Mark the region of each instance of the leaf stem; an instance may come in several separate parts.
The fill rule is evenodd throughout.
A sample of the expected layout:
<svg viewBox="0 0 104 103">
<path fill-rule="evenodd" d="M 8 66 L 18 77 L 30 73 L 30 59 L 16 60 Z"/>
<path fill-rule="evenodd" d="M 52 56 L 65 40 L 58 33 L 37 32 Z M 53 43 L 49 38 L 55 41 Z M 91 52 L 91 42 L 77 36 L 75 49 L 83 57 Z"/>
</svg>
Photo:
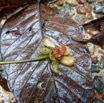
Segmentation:
<svg viewBox="0 0 104 103">
<path fill-rule="evenodd" d="M 0 61 L 0 65 L 9 64 L 15 64 L 19 63 L 32 62 L 41 60 L 49 58 L 49 55 L 42 55 L 44 56 L 40 56 L 35 58 L 23 60 L 19 60 L 9 61 Z"/>
</svg>

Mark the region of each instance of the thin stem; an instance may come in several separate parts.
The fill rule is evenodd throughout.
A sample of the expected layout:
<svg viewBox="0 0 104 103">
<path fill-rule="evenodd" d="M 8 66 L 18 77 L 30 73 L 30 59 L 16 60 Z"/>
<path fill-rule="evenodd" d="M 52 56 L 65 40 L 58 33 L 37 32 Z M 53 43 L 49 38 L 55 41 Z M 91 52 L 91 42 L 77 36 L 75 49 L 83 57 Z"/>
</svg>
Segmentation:
<svg viewBox="0 0 104 103">
<path fill-rule="evenodd" d="M 19 63 L 32 62 L 41 60 L 46 59 L 50 56 L 48 55 L 42 55 L 44 56 L 40 56 L 35 58 L 23 60 L 19 60 L 11 61 L 0 61 L 0 65 L 9 64 L 15 64 Z"/>
</svg>

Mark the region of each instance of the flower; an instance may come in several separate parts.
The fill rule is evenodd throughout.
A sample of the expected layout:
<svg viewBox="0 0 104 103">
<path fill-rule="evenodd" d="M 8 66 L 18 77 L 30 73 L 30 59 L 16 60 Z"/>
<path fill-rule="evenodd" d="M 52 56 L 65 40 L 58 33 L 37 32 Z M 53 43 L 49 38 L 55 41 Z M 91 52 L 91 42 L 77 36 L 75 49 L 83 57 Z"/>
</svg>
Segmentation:
<svg viewBox="0 0 104 103">
<path fill-rule="evenodd" d="M 44 46 L 40 47 L 40 49 L 41 53 L 46 54 L 48 54 L 50 59 L 52 62 L 51 66 L 51 70 L 55 73 L 59 73 L 58 72 L 59 63 L 61 63 L 67 66 L 72 66 L 74 64 L 75 60 L 76 59 L 72 56 L 69 56 L 69 54 L 70 54 L 72 50 L 67 46 L 63 44 L 58 46 L 53 43 L 49 38 L 44 38 L 43 41 Z"/>
</svg>

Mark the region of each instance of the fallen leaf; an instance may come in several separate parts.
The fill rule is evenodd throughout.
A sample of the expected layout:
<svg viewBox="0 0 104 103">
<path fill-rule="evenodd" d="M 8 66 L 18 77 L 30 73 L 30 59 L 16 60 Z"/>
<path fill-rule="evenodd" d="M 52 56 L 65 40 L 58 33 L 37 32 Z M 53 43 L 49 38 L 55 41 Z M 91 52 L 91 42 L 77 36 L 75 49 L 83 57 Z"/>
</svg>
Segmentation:
<svg viewBox="0 0 104 103">
<path fill-rule="evenodd" d="M 84 28 L 87 29 L 93 30 L 104 31 L 104 16 L 98 19 L 93 20 L 90 22 L 83 25 Z"/>
<path fill-rule="evenodd" d="M 16 99 L 18 103 L 86 103 L 91 102 L 90 93 L 94 92 L 93 91 L 93 84 L 92 79 L 90 74 L 91 64 L 91 59 L 88 52 L 87 51 L 85 45 L 80 44 L 72 39 L 73 38 L 77 38 L 82 37 L 81 30 L 78 24 L 74 21 L 68 17 L 64 17 L 56 12 L 49 8 L 46 4 L 37 3 L 35 4 L 29 5 L 26 9 L 16 14 L 8 19 L 2 29 L 1 38 L 1 49 L 3 60 L 21 60 L 30 58 L 34 58 L 42 54 L 39 52 L 40 46 L 43 46 L 42 40 L 47 37 L 54 43 L 57 45 L 63 44 L 68 46 L 72 49 L 72 53 L 73 55 L 76 59 L 76 61 L 72 67 L 68 67 L 64 65 L 60 64 L 59 67 L 59 73 L 55 74 L 51 71 L 50 66 L 50 62 L 49 60 L 33 62 L 30 62 L 18 64 L 14 64 L 6 65 L 4 66 L 8 77 L 8 84 L 11 91 L 13 92 Z M 41 88 L 38 88 L 39 83 L 42 83 Z"/>
<path fill-rule="evenodd" d="M 74 39 L 77 41 L 84 44 L 91 42 L 92 43 L 96 45 L 98 45 L 101 46 L 103 48 L 104 47 L 104 16 L 98 19 L 94 20 L 86 24 L 83 25 L 84 29 L 88 29 L 89 31 L 92 31 L 92 30 L 96 32 L 95 34 L 93 34 L 93 36 L 89 39 L 88 40 L 85 40 L 81 38 Z M 96 31 L 97 31 L 97 32 Z"/>
<path fill-rule="evenodd" d="M 90 39 L 86 42 L 90 42 L 94 44 L 98 45 L 102 47 L 104 47 L 104 32 L 102 32 L 104 31 L 100 32 L 92 36 L 91 39 Z"/>
</svg>

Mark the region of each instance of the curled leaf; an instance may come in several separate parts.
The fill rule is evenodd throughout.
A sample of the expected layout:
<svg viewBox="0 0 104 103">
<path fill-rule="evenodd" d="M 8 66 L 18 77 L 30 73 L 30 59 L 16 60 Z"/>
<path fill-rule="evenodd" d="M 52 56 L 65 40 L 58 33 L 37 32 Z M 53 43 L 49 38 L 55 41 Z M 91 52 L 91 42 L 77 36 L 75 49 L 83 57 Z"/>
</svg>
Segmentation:
<svg viewBox="0 0 104 103">
<path fill-rule="evenodd" d="M 87 29 L 93 30 L 104 31 L 104 16 L 100 18 L 92 21 L 83 25 L 84 28 Z"/>
<path fill-rule="evenodd" d="M 100 31 L 98 32 L 94 35 L 92 36 L 90 40 L 84 41 L 87 42 L 92 42 L 92 43 L 100 46 L 103 47 L 104 43 L 104 16 L 100 18 L 92 21 L 88 23 L 83 25 L 84 28 L 87 29 L 91 30 L 92 32 L 92 30 L 96 32 L 96 31 Z"/>
<path fill-rule="evenodd" d="M 90 42 L 94 44 L 102 47 L 103 49 L 104 45 L 104 32 L 102 31 L 94 35 L 89 39 L 87 40 L 82 39 L 76 40 L 74 41 L 77 41 L 83 44 L 89 43 Z"/>
<path fill-rule="evenodd" d="M 86 42 L 90 42 L 94 44 L 98 45 L 102 47 L 104 47 L 104 32 L 102 32 L 104 31 L 100 32 L 92 36 L 91 39 L 90 39 Z"/>
</svg>

